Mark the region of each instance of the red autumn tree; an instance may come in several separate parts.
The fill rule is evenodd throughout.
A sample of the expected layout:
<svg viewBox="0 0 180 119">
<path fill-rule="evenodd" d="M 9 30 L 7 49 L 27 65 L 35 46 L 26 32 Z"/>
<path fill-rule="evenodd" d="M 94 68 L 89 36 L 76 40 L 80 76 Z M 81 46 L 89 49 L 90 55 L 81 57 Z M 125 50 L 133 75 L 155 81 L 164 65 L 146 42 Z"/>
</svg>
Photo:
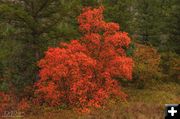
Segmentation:
<svg viewBox="0 0 180 119">
<path fill-rule="evenodd" d="M 80 31 L 84 34 L 79 40 L 73 40 L 69 43 L 60 43 L 60 46 L 56 48 L 49 48 L 46 52 L 44 58 L 39 61 L 38 66 L 41 68 L 39 73 L 40 79 L 36 84 L 36 89 L 35 93 L 40 101 L 48 103 L 50 105 L 60 105 L 64 103 L 69 106 L 73 108 L 81 109 L 81 111 L 88 111 L 88 107 L 98 107 L 102 106 L 105 102 L 105 100 L 113 96 L 119 96 L 125 99 L 125 94 L 121 90 L 117 81 L 113 79 L 117 77 L 125 78 L 131 80 L 132 78 L 132 68 L 133 62 L 131 58 L 127 57 L 124 48 L 128 48 L 131 41 L 126 32 L 120 32 L 119 29 L 120 29 L 118 24 L 114 23 L 105 22 L 103 18 L 103 7 L 99 7 L 94 9 L 88 8 L 83 9 L 83 13 L 78 17 L 79 27 Z"/>
</svg>

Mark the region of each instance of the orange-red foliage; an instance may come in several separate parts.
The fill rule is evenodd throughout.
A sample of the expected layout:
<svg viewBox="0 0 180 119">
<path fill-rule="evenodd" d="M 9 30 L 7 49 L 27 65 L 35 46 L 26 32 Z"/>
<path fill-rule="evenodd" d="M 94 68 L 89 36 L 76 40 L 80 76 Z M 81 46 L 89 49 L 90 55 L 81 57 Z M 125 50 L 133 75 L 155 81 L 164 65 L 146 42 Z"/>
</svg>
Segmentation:
<svg viewBox="0 0 180 119">
<path fill-rule="evenodd" d="M 64 103 L 71 107 L 80 109 L 87 112 L 90 106 L 96 107 L 100 107 L 105 103 L 105 99 L 107 99 L 114 95 L 119 96 L 124 98 L 126 95 L 121 91 L 117 81 L 112 78 L 119 77 L 125 78 L 131 80 L 132 78 L 132 66 L 133 62 L 131 58 L 127 57 L 124 49 L 122 48 L 124 47 L 128 48 L 131 41 L 127 33 L 119 31 L 119 25 L 115 23 L 111 23 L 103 21 L 103 6 L 95 9 L 89 8 L 83 9 L 83 13 L 78 17 L 79 27 L 80 31 L 84 34 L 79 40 L 73 40 L 69 43 L 60 43 L 60 47 L 54 48 L 49 48 L 46 52 L 44 58 L 39 61 L 38 66 L 41 68 L 39 73 L 40 79 L 36 84 L 37 89 L 34 93 L 38 95 L 40 101 L 44 101 L 50 105 L 60 105 Z"/>
<path fill-rule="evenodd" d="M 10 100 L 10 96 L 9 95 L 2 92 L 0 92 L 0 113 L 2 113 L 9 105 Z"/>
<path fill-rule="evenodd" d="M 24 98 L 18 103 L 17 108 L 18 110 L 27 111 L 30 107 L 29 103 L 28 103 L 27 99 Z"/>
</svg>

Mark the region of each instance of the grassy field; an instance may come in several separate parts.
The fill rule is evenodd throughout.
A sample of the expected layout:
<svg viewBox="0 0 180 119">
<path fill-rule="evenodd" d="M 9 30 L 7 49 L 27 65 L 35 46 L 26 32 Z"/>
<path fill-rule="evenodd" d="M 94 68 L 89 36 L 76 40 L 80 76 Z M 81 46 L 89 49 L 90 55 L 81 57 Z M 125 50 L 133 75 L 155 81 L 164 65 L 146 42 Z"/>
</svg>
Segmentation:
<svg viewBox="0 0 180 119">
<path fill-rule="evenodd" d="M 123 89 L 129 96 L 129 97 L 126 102 L 116 102 L 112 100 L 108 103 L 107 107 L 103 109 L 99 109 L 93 110 L 90 114 L 86 114 L 82 115 L 83 114 L 78 114 L 75 112 L 71 110 L 54 110 L 47 108 L 44 109 L 44 111 L 37 111 L 32 114 L 28 115 L 24 115 L 26 116 L 23 118 L 30 119 L 163 119 L 164 117 L 164 109 L 165 109 L 164 105 L 168 103 L 180 103 L 180 85 L 179 85 L 175 83 L 155 83 L 157 84 L 152 84 L 147 87 L 144 89 L 140 89 L 129 87 L 123 88 Z"/>
</svg>

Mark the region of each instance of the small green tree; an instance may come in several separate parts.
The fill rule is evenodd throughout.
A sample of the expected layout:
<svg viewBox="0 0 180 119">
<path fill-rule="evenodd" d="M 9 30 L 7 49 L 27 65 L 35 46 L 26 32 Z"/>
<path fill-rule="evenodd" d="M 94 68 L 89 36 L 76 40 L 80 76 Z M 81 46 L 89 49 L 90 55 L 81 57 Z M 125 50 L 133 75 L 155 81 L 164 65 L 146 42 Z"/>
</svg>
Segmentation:
<svg viewBox="0 0 180 119">
<path fill-rule="evenodd" d="M 137 0 L 136 9 L 136 11 L 137 9 L 135 18 L 136 20 L 136 29 L 137 27 L 136 31 L 138 35 L 142 36 L 141 40 L 142 39 L 144 41 L 149 41 L 151 40 L 152 42 L 153 38 L 155 38 L 158 34 L 159 36 L 159 31 L 160 21 L 159 12 L 161 11 L 160 9 L 160 5 L 158 0 L 150 0 L 152 1 L 146 0 Z"/>
<path fill-rule="evenodd" d="M 170 37 L 168 42 L 169 50 L 173 51 L 179 54 L 180 54 L 180 46 L 179 48 L 180 44 L 180 1 L 178 0 L 173 0 L 172 10 L 170 14 L 168 25 L 169 27 L 169 31 Z"/>
</svg>

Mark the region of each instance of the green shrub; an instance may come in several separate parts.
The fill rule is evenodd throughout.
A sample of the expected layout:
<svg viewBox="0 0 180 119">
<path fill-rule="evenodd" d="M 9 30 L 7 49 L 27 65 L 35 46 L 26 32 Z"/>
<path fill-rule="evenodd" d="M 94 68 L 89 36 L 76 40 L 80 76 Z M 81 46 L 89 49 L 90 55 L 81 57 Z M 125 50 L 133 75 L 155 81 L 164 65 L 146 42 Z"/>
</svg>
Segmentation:
<svg viewBox="0 0 180 119">
<path fill-rule="evenodd" d="M 161 61 L 160 65 L 162 69 L 162 71 L 164 75 L 164 79 L 167 81 L 171 81 L 175 82 L 180 83 L 180 73 L 179 75 L 180 69 L 180 56 L 178 54 L 171 52 L 164 52 L 166 53 L 162 53 L 161 57 Z"/>
</svg>

